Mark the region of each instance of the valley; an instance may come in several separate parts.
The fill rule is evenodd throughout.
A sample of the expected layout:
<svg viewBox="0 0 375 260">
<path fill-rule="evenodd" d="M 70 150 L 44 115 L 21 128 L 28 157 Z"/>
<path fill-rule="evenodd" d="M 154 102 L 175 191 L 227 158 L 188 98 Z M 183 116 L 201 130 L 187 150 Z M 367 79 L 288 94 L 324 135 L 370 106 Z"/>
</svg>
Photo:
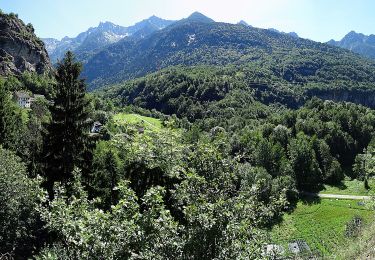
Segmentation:
<svg viewBox="0 0 375 260">
<path fill-rule="evenodd" d="M 0 259 L 226 259 L 354 259 L 371 255 L 374 247 L 375 131 L 375 62 L 371 55 L 372 37 L 351 32 L 341 41 L 324 43 L 302 38 L 295 31 L 257 28 L 242 20 L 237 23 L 219 22 L 197 11 L 181 19 L 163 19 L 154 15 L 130 26 L 121 26 L 111 22 L 101 22 L 74 37 L 40 39 L 33 24 L 24 22 L 17 14 L 0 11 L 0 222 Z"/>
</svg>

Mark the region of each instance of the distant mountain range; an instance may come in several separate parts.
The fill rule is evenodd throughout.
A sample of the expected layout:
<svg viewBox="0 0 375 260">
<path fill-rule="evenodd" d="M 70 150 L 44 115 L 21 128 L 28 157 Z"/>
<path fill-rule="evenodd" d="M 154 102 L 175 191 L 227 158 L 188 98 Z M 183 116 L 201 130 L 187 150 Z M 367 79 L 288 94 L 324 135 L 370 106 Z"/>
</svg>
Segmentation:
<svg viewBox="0 0 375 260">
<path fill-rule="evenodd" d="M 67 49 L 72 49 L 84 64 L 83 77 L 87 79 L 89 90 L 107 87 L 108 92 L 113 89 L 113 85 L 168 68 L 179 67 L 203 67 L 203 71 L 207 69 L 222 69 L 223 77 L 227 77 L 224 72 L 229 69 L 236 78 L 231 80 L 246 82 L 251 85 L 255 82 L 261 82 L 271 89 L 268 93 L 279 93 L 269 99 L 284 97 L 288 101 L 291 97 L 288 92 L 294 93 L 293 102 L 287 101 L 288 104 L 298 105 L 299 94 L 305 97 L 317 96 L 338 101 L 349 101 L 375 107 L 375 102 L 372 97 L 375 89 L 375 63 L 349 51 L 338 47 L 332 41 L 328 44 L 316 42 L 298 37 L 296 33 L 286 33 L 273 29 L 261 29 L 253 27 L 244 21 L 234 24 L 217 22 L 197 12 L 179 21 L 168 21 L 154 16 L 130 27 L 123 27 L 109 23 L 101 23 L 98 27 L 92 28 L 74 38 L 65 38 L 61 41 L 45 40 L 49 52 L 53 61 L 62 56 Z M 348 39 L 371 45 L 373 37 L 350 33 Z M 284 87 L 272 87 L 275 83 Z M 291 91 L 286 85 L 293 86 Z M 281 94 L 281 89 L 286 92 Z"/>
<path fill-rule="evenodd" d="M 62 58 L 66 51 L 70 50 L 74 51 L 79 60 L 86 62 L 88 58 L 110 44 L 117 42 L 122 39 L 127 38 L 140 39 L 146 37 L 154 32 L 163 29 L 175 21 L 166 20 L 153 16 L 149 18 L 135 24 L 135 25 L 127 27 L 116 25 L 110 22 L 102 22 L 96 27 L 89 28 L 87 31 L 81 33 L 75 38 L 64 37 L 63 39 L 59 40 L 51 38 L 47 38 L 41 39 L 44 41 L 47 50 L 53 63 Z"/>
<path fill-rule="evenodd" d="M 110 44 L 115 43 L 125 38 L 133 40 L 138 40 L 146 37 L 176 22 L 183 22 L 187 19 L 196 21 L 197 22 L 215 22 L 213 19 L 209 18 L 198 12 L 195 12 L 187 18 L 179 21 L 165 20 L 155 16 L 149 18 L 137 23 L 133 26 L 125 27 L 109 22 L 102 22 L 96 27 L 90 27 L 87 31 L 80 33 L 77 37 L 71 38 L 66 36 L 60 40 L 52 38 L 42 38 L 44 42 L 52 63 L 56 63 L 58 59 L 62 58 L 66 51 L 70 50 L 74 52 L 79 60 L 85 63 L 94 55 Z M 288 34 L 294 37 L 299 37 L 295 32 L 285 33 L 272 28 L 268 29 L 279 33 Z M 245 21 L 241 20 L 238 24 L 253 27 Z"/>
<path fill-rule="evenodd" d="M 144 79 L 140 78 L 154 72 L 163 71 L 155 76 L 168 86 L 184 82 L 185 73 L 193 75 L 192 79 L 204 82 L 206 73 L 210 71 L 219 79 L 225 83 L 222 87 L 227 90 L 234 84 L 240 84 L 244 90 L 254 92 L 265 103 L 274 101 L 293 107 L 298 107 L 304 99 L 314 96 L 337 101 L 348 101 L 365 105 L 371 107 L 375 107 L 375 62 L 342 48 L 301 38 L 274 30 L 254 28 L 243 22 L 233 24 L 216 22 L 200 13 L 194 13 L 187 18 L 177 21 L 168 21 L 153 16 L 131 27 L 123 27 L 108 23 L 101 23 L 98 27 L 90 29 L 74 38 L 66 38 L 61 41 L 49 39 L 48 50 L 53 53 L 59 49 L 62 41 L 68 43 L 81 61 L 85 62 L 83 77 L 87 79 L 89 90 L 101 88 L 108 93 L 127 82 L 131 79 L 139 78 L 138 83 L 140 90 L 144 84 Z M 0 42 L 0 75 L 19 75 L 26 71 L 42 74 L 49 73 L 52 69 L 43 42 L 36 37 L 32 25 L 26 25 L 13 14 L 0 14 L 0 36 L 4 40 Z M 346 38 L 346 42 L 361 42 L 371 46 L 374 37 L 351 33 Z M 167 71 L 186 71 L 170 82 L 169 78 Z M 148 90 L 157 93 L 157 86 L 151 84 Z M 139 95 L 137 88 L 131 94 L 134 99 Z M 201 95 L 208 98 L 213 94 L 208 92 Z M 213 89 L 217 87 L 216 82 L 211 82 Z M 195 69 L 201 74 L 195 78 Z M 185 89 L 190 93 L 194 90 Z"/>
<path fill-rule="evenodd" d="M 375 59 L 375 35 L 365 35 L 361 33 L 357 33 L 354 31 L 350 31 L 342 40 L 338 41 L 332 40 L 328 42 L 326 42 L 330 45 L 339 47 L 347 49 L 352 51 L 363 56 L 371 59 Z"/>
<path fill-rule="evenodd" d="M 290 83 L 303 85 L 310 84 L 336 84 L 351 85 L 350 81 L 355 81 L 357 85 L 370 82 L 374 79 L 375 65 L 346 50 L 328 45 L 300 38 L 273 30 L 257 28 L 241 24 L 234 24 L 215 22 L 211 19 L 199 13 L 194 13 L 189 17 L 173 23 L 165 28 L 136 41 L 126 38 L 108 46 L 91 57 L 84 66 L 83 76 L 87 79 L 91 90 L 146 75 L 171 66 L 195 66 L 234 67 L 239 71 L 243 71 L 262 81 L 270 81 Z"/>
</svg>

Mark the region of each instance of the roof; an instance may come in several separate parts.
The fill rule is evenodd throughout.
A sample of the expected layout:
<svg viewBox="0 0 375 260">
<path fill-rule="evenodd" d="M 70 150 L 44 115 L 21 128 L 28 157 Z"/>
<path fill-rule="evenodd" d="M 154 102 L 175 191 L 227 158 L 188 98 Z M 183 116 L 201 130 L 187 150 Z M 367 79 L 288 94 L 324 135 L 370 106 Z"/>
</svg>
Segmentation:
<svg viewBox="0 0 375 260">
<path fill-rule="evenodd" d="M 18 91 L 13 93 L 15 94 L 14 95 L 19 98 L 30 98 L 30 95 L 26 92 Z"/>
<path fill-rule="evenodd" d="M 45 99 L 45 96 L 43 95 L 38 94 L 34 94 L 33 96 L 36 100 L 36 98 L 40 98 Z"/>
</svg>

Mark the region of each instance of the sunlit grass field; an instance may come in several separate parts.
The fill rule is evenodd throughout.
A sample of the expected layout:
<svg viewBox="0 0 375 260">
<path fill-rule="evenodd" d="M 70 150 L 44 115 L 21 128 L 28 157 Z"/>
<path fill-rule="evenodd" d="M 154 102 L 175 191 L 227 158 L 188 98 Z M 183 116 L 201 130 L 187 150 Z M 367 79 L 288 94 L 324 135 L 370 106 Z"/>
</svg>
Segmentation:
<svg viewBox="0 0 375 260">
<path fill-rule="evenodd" d="M 120 125 L 128 123 L 129 124 L 138 124 L 142 125 L 146 128 L 150 128 L 152 130 L 160 130 L 163 126 L 162 127 L 162 122 L 158 119 L 153 118 L 149 117 L 143 116 L 136 114 L 119 113 L 115 115 L 114 115 L 113 119 L 116 124 Z"/>
<path fill-rule="evenodd" d="M 299 202 L 293 212 L 284 215 L 281 223 L 274 226 L 270 234 L 272 242 L 276 244 L 282 245 L 287 248 L 288 243 L 299 239 L 306 241 L 310 248 L 314 252 L 318 252 L 325 256 L 329 256 L 333 254 L 337 246 L 352 241 L 345 236 L 346 223 L 351 220 L 354 216 L 358 216 L 362 217 L 364 221 L 364 225 L 371 223 L 374 219 L 374 212 L 363 206 L 358 205 L 358 201 L 329 199 L 322 199 L 309 203 L 303 202 Z"/>
<path fill-rule="evenodd" d="M 362 196 L 371 195 L 375 195 L 375 180 L 370 178 L 369 182 L 370 190 L 366 190 L 364 186 L 364 182 L 362 181 L 345 179 L 341 184 L 336 186 L 324 185 L 324 189 L 319 192 L 321 193 L 326 194 L 330 194 L 351 195 L 364 195 Z"/>
</svg>

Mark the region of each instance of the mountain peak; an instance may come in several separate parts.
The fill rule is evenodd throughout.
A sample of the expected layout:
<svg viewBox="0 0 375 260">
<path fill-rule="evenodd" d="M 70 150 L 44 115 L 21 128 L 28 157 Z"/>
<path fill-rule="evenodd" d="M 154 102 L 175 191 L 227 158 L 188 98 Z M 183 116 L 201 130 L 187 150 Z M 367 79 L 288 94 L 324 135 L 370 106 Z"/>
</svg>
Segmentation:
<svg viewBox="0 0 375 260">
<path fill-rule="evenodd" d="M 161 20 L 161 18 L 157 16 L 153 15 L 147 19 L 150 20 Z"/>
<path fill-rule="evenodd" d="M 350 31 L 347 35 L 346 34 L 342 40 L 343 41 L 350 42 L 359 41 L 363 41 L 365 37 L 366 36 L 360 33 L 358 33 L 353 30 L 354 31 Z"/>
<path fill-rule="evenodd" d="M 99 23 L 98 28 L 100 28 L 104 29 L 116 27 L 117 25 L 114 24 L 114 23 L 107 21 L 103 22 L 100 22 L 100 25 Z"/>
<path fill-rule="evenodd" d="M 239 23 L 238 21 L 238 24 L 246 26 L 250 26 L 248 23 L 243 20 L 242 19 Z"/>
<path fill-rule="evenodd" d="M 206 16 L 199 12 L 195 12 L 191 14 L 187 19 L 187 20 L 200 22 L 209 23 L 214 22 L 214 20 Z"/>
</svg>

